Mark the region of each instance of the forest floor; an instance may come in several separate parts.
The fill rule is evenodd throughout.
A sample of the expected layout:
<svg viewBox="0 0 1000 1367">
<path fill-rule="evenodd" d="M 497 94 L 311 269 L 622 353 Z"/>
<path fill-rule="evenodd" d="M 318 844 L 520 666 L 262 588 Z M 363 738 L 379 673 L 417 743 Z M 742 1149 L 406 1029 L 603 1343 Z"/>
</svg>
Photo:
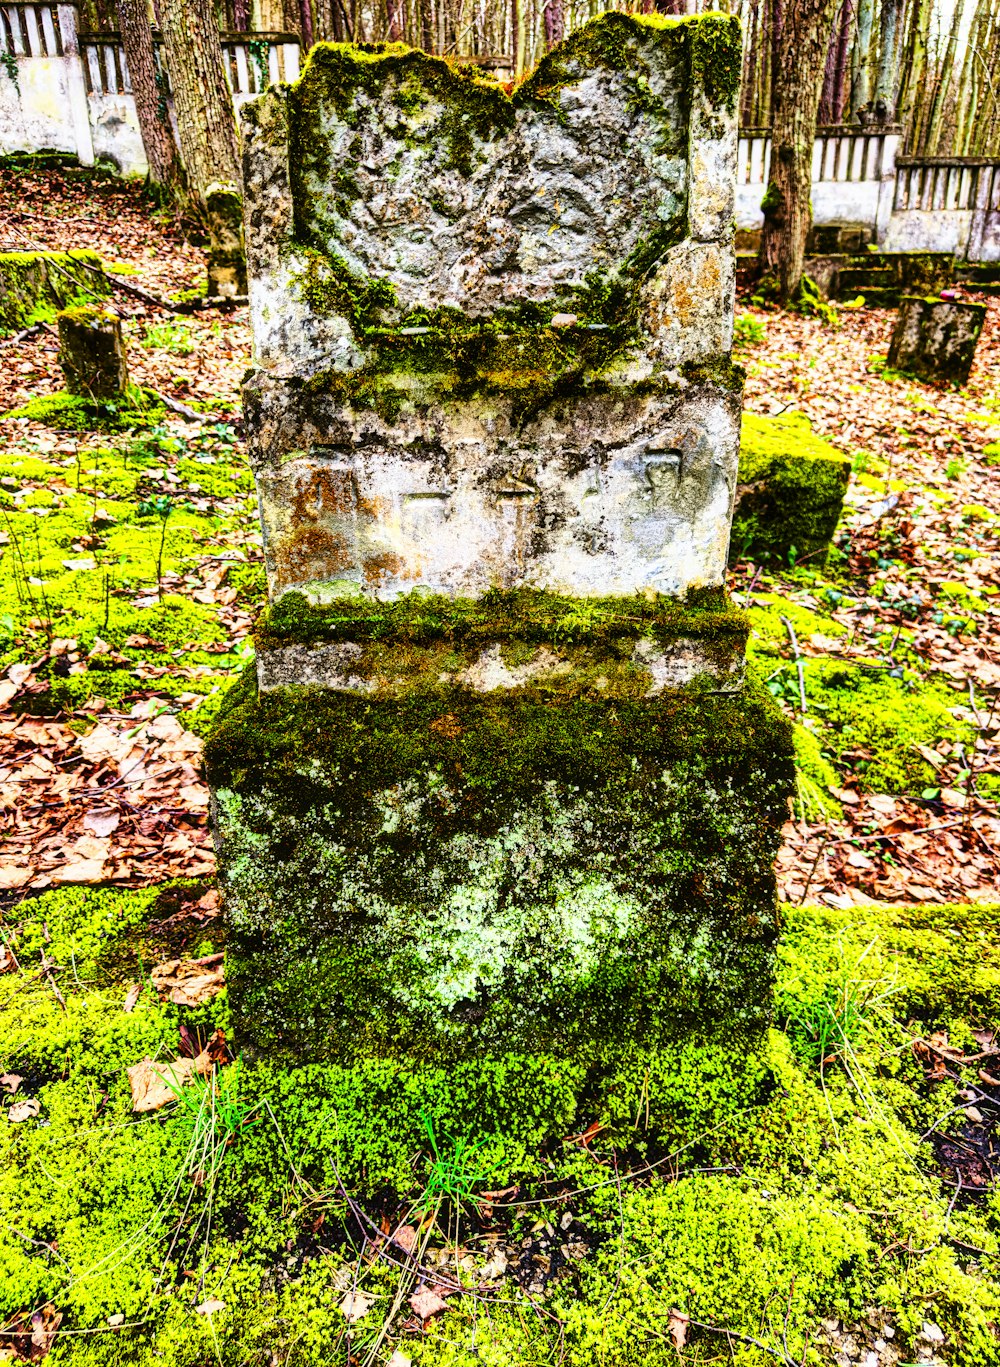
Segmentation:
<svg viewBox="0 0 1000 1367">
<path fill-rule="evenodd" d="M 854 471 L 843 520 L 827 565 L 737 564 L 731 590 L 752 616 L 751 658 L 799 729 L 800 793 L 778 862 L 789 925 L 781 978 L 770 1139 L 749 1161 L 738 1137 L 698 1142 L 703 1184 L 650 1210 L 649 1163 L 679 1168 L 664 1137 L 619 1155 L 628 1170 L 588 1186 L 581 1169 L 596 1162 L 589 1117 L 545 1181 L 562 1183 L 552 1219 L 513 1209 L 500 1234 L 481 1202 L 463 1240 L 443 1238 L 456 1266 L 405 1283 L 428 1297 L 380 1339 L 366 1327 L 371 1304 L 393 1304 L 427 1210 L 375 1203 L 380 1224 L 366 1229 L 337 1172 L 325 1204 L 296 1172 L 264 1219 L 265 1172 L 284 1161 L 289 1136 L 260 1110 L 239 1217 L 259 1241 L 221 1273 L 202 1224 L 186 1239 L 189 1315 L 163 1286 L 177 1231 L 159 1270 L 116 1275 L 85 1296 L 60 1269 L 85 1257 L 74 1217 L 42 1192 L 42 1139 L 12 1138 L 15 1175 L 0 1179 L 0 1209 L 22 1212 L 0 1269 L 26 1288 L 15 1305 L 0 1294 L 10 1354 L 62 1360 L 74 1331 L 74 1362 L 132 1361 L 99 1343 L 123 1326 L 170 1361 L 439 1362 L 630 1361 L 628 1343 L 685 1360 L 896 1363 L 941 1359 L 958 1364 L 1000 1361 L 995 1199 L 1000 943 L 991 906 L 1000 901 L 1000 301 L 992 301 L 969 386 L 943 393 L 885 369 L 891 312 L 841 309 L 837 324 L 739 305 L 738 357 L 747 370 L 746 408 L 766 415 L 797 409 L 851 457 Z M 0 984 L 32 965 L 30 1006 L 0 1052 L 11 1124 L 35 1123 L 43 1097 L 56 1125 L 108 1127 L 112 1159 L 82 1148 L 70 1166 L 91 1231 L 114 1268 L 128 1219 L 160 1236 L 164 1205 L 127 1196 L 113 1220 L 101 1207 L 85 1168 L 119 1191 L 123 1164 L 147 1164 L 150 1193 L 161 1191 L 171 1144 L 130 1138 L 120 1060 L 137 1061 L 165 1031 L 180 1040 L 177 1063 L 221 1037 L 218 906 L 199 751 L 225 688 L 252 656 L 251 623 L 265 596 L 260 530 L 241 431 L 239 383 L 250 356 L 246 310 L 173 315 L 128 292 L 131 284 L 164 298 L 203 285 L 204 261 L 129 185 L 67 170 L 0 169 L 0 251 L 93 247 L 113 278 L 134 381 L 205 413 L 200 423 L 158 409 L 142 424 L 87 432 L 29 416 L 0 417 L 0 849 Z M 54 329 L 44 325 L 24 339 L 0 341 L 0 414 L 61 389 Z M 160 962 L 160 989 L 127 1006 L 105 953 L 132 924 L 152 959 L 199 958 L 204 981 L 184 989 Z M 256 1293 L 262 1245 L 279 1236 L 288 1266 L 267 1275 L 272 1321 L 216 1335 L 214 1315 Z M 684 1234 L 703 1218 L 745 1265 L 736 1282 L 702 1293 L 717 1255 Z M 322 1273 L 323 1224 L 354 1212 L 361 1249 Z M 521 1261 L 534 1319 L 497 1293 L 505 1266 Z M 231 1103 L 229 1136 L 202 1158 L 200 1190 L 252 1113 Z M 450 1339 L 441 1310 L 461 1295 L 463 1268 L 479 1289 Z M 331 1284 L 338 1290 L 338 1335 L 308 1328 Z M 596 1307 L 629 1286 L 618 1343 Z M 646 1271 L 637 1290 L 624 1272 L 626 1225 Z M 577 1312 L 556 1304 L 560 1269 L 572 1283 Z M 281 1358 L 253 1346 L 280 1322 Z M 475 1346 L 482 1319 L 500 1325 L 492 1347 Z"/>
</svg>

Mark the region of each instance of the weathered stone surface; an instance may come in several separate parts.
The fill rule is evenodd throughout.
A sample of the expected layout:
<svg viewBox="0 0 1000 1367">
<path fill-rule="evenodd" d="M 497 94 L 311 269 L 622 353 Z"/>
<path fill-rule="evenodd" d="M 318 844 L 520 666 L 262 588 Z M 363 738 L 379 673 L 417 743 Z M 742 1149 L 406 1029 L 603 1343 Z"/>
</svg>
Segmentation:
<svg viewBox="0 0 1000 1367">
<path fill-rule="evenodd" d="M 68 392 L 94 400 L 110 400 L 122 398 L 127 393 L 128 379 L 125 349 L 119 316 L 109 308 L 98 305 L 82 305 L 61 312 L 58 316 L 59 346 L 59 360 L 64 373 Z"/>
<path fill-rule="evenodd" d="M 823 564 L 839 521 L 851 471 L 851 460 L 831 443 L 813 434 L 808 417 L 798 412 L 769 417 L 747 413 L 743 415 L 738 483 L 730 553 L 733 560 L 745 556 L 765 561 L 807 560 L 816 567 Z"/>
<path fill-rule="evenodd" d="M 260 502 L 271 603 L 258 625 L 256 668 L 228 701 L 205 751 L 230 928 L 228 982 L 242 1046 L 289 1056 L 395 1061 L 407 1077 L 469 1057 L 529 1079 L 561 1057 L 584 1069 L 596 1096 L 629 1053 L 726 1039 L 750 1053 L 766 1021 L 777 923 L 773 861 L 792 777 L 789 727 L 743 665 L 748 622 L 726 599 L 723 582 L 737 472 L 742 374 L 731 365 L 738 25 L 720 14 L 678 21 L 608 13 L 557 47 L 516 93 L 400 46 L 315 48 L 297 86 L 271 91 L 245 110 L 245 214 L 255 352 L 243 397 Z"/>
<path fill-rule="evenodd" d="M 986 314 L 986 305 L 963 301 L 907 296 L 901 300 L 897 321 L 890 342 L 888 361 L 890 367 L 912 373 L 933 384 L 966 384 Z"/>
<path fill-rule="evenodd" d="M 271 92 L 244 111 L 247 241 L 256 367 L 245 388 L 272 593 L 343 580 L 387 598 L 415 588 L 461 595 L 520 581 L 562 592 L 682 592 L 722 582 L 736 470 L 740 382 L 729 367 L 734 283 L 732 235 L 736 124 L 729 92 L 710 98 L 697 61 L 697 25 L 612 14 L 584 29 L 551 54 L 512 98 L 496 85 L 399 46 L 362 54 L 333 46 L 315 49 L 297 86 Z M 705 20 L 728 42 L 728 19 Z"/>
</svg>

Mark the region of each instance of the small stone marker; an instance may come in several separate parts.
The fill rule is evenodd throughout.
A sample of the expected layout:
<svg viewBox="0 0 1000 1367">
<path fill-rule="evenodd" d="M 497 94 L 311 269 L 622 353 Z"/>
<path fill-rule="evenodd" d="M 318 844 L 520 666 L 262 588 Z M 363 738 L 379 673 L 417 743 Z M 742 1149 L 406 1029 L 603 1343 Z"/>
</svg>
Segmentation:
<svg viewBox="0 0 1000 1367">
<path fill-rule="evenodd" d="M 967 382 L 986 314 L 986 305 L 978 303 L 929 297 L 905 296 L 901 300 L 897 320 L 890 343 L 887 363 L 891 368 L 911 373 L 932 384 L 961 386 Z"/>
<path fill-rule="evenodd" d="M 528 1092 L 571 1057 L 596 1087 L 637 1046 L 653 1054 L 711 1040 L 747 1055 L 768 1020 L 777 921 L 773 861 L 792 783 L 790 731 L 767 692 L 743 677 L 747 622 L 725 597 L 724 576 L 737 474 L 742 377 L 732 363 L 738 22 L 719 14 L 674 21 L 608 12 L 554 48 L 516 93 L 405 47 L 316 46 L 300 80 L 244 106 L 245 185 L 254 363 L 243 397 L 262 515 L 270 605 L 257 630 L 257 661 L 206 747 L 229 929 L 226 981 L 242 1048 L 278 1056 L 328 1058 L 377 1071 L 388 1058 L 411 1070 L 498 1058 Z"/>
<path fill-rule="evenodd" d="M 230 297 L 247 294 L 247 271 L 243 236 L 242 201 L 238 188 L 221 182 L 209 186 L 205 194 L 205 201 L 209 231 L 209 252 L 208 275 L 206 292 L 209 297 Z"/>
<path fill-rule="evenodd" d="M 120 320 L 117 314 L 107 307 L 95 304 L 74 307 L 60 312 L 57 317 L 59 340 L 59 358 L 69 393 L 97 401 L 117 400 L 125 396 L 128 385 L 126 356 Z"/>
</svg>

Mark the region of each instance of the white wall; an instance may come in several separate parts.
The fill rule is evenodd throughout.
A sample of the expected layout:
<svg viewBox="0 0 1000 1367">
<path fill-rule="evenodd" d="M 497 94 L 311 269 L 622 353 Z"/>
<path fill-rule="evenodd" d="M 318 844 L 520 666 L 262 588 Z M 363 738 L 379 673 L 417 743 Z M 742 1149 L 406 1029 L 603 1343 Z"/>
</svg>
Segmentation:
<svg viewBox="0 0 1000 1367">
<path fill-rule="evenodd" d="M 16 84 L 0 65 L 0 155 L 47 150 L 76 154 L 83 165 L 92 165 L 97 157 L 113 163 L 122 175 L 145 176 L 147 167 L 124 51 L 115 37 L 78 35 L 76 6 L 33 3 L 5 4 L 0 0 L 0 51 L 14 54 L 19 72 Z M 225 35 L 222 42 L 225 69 L 237 107 L 271 83 L 295 80 L 299 69 L 299 45 L 291 35 L 259 35 L 241 38 Z M 250 43 L 266 42 L 267 80 L 250 48 Z M 173 120 L 172 100 L 168 100 L 169 117 Z"/>
</svg>

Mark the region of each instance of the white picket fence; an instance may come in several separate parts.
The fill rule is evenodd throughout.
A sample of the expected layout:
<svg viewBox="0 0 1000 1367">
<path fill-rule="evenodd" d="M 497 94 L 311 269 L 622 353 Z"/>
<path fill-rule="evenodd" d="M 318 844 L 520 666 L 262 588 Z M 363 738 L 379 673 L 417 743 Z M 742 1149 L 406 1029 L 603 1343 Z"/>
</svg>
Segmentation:
<svg viewBox="0 0 1000 1367">
<path fill-rule="evenodd" d="M 901 129 L 890 126 L 875 128 L 836 126 L 819 129 L 814 147 L 812 171 L 813 220 L 816 226 L 850 225 L 868 228 L 873 241 L 886 250 L 949 251 L 969 260 L 987 261 L 1000 260 L 1000 160 L 967 158 L 912 159 L 900 157 Z M 771 142 L 767 129 L 745 129 L 740 136 L 737 171 L 737 226 L 745 231 L 759 228 L 763 220 L 760 204 L 769 178 Z"/>
<path fill-rule="evenodd" d="M 83 165 L 93 165 L 98 159 L 114 165 L 122 175 L 145 175 L 146 164 L 125 55 L 118 35 L 80 33 L 76 5 L 17 2 L 0 4 L 0 75 L 0 154 L 49 150 L 76 155 Z M 221 35 L 224 66 L 236 107 L 274 82 L 295 80 L 299 70 L 299 39 L 291 34 L 260 33 L 251 35 Z M 174 117 L 167 87 L 167 115 Z M 161 61 L 158 40 L 154 46 L 158 67 Z"/>
<path fill-rule="evenodd" d="M 0 2 L 0 72 L 0 154 L 52 150 L 74 154 L 87 166 L 99 159 L 113 164 L 123 175 L 145 174 L 146 165 L 123 48 L 115 35 L 81 35 L 74 3 Z M 974 261 L 1000 260 L 1000 160 L 965 158 L 906 159 L 900 156 L 901 130 L 897 127 L 834 126 L 819 129 L 813 153 L 813 216 L 816 226 L 852 225 L 867 228 L 872 239 L 887 250 L 942 250 Z M 299 39 L 292 34 L 221 35 L 225 68 L 236 106 L 274 82 L 295 80 L 299 70 Z M 767 129 L 744 129 L 738 144 L 736 227 L 752 231 L 762 223 L 760 204 L 769 176 L 771 141 Z M 10 57 L 17 75 L 12 80 Z"/>
</svg>

